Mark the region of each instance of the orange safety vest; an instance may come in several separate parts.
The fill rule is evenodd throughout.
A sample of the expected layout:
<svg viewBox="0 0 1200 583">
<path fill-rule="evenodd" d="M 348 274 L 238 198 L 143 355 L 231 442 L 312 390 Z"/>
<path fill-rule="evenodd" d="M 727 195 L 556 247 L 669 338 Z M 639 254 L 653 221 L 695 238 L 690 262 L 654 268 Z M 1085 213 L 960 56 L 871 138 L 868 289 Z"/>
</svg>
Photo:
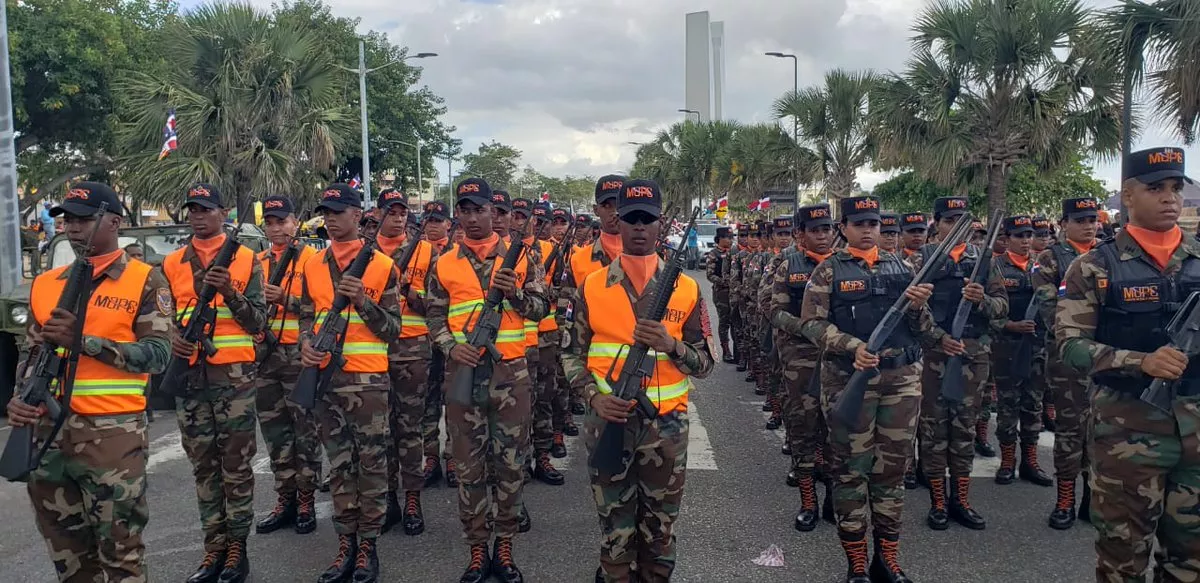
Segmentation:
<svg viewBox="0 0 1200 583">
<path fill-rule="evenodd" d="M 549 309 L 547 315 L 537 322 L 531 321 L 525 321 L 526 340 L 528 347 L 535 348 L 538 344 L 537 336 L 539 332 L 552 331 L 557 330 L 557 325 L 554 318 L 554 309 Z M 541 258 L 543 262 L 553 251 L 553 244 L 547 241 L 538 240 L 534 242 L 540 250 Z M 549 284 L 549 275 L 547 275 L 547 284 Z"/>
<path fill-rule="evenodd" d="M 279 345 L 294 345 L 298 343 L 299 337 L 299 319 L 297 314 L 286 312 L 281 304 L 275 304 L 280 307 L 276 310 L 275 317 L 269 324 L 268 328 L 277 335 Z M 287 285 L 290 280 L 290 285 L 286 291 L 289 297 L 297 300 L 302 296 L 303 283 L 302 268 L 311 257 L 318 252 L 311 247 L 305 245 L 300 248 L 298 256 L 283 277 L 282 284 Z M 264 275 L 270 277 L 270 259 L 272 255 L 272 249 L 267 249 L 258 255 Z M 282 318 L 282 327 L 279 322 Z"/>
<path fill-rule="evenodd" d="M 392 339 L 381 339 L 367 327 L 355 308 L 351 305 L 348 309 L 348 321 L 342 353 L 346 362 L 342 371 L 352 373 L 384 373 L 388 371 L 388 342 Z M 332 251 L 330 247 L 317 253 L 304 266 L 304 278 L 309 296 L 313 302 L 317 318 L 314 323 L 313 332 L 318 332 L 324 313 L 331 309 L 336 293 L 326 256 Z M 394 260 L 376 250 L 362 278 L 366 296 L 378 303 L 395 268 Z M 321 366 L 322 370 L 328 363 L 328 359 Z"/>
<path fill-rule="evenodd" d="M 587 367 L 592 373 L 600 393 L 610 394 L 612 389 L 605 379 L 611 369 L 616 376 L 623 366 L 628 347 L 633 345 L 633 334 L 636 318 L 625 288 L 619 284 L 607 285 L 608 268 L 588 275 L 581 288 L 581 296 L 586 304 L 592 336 L 587 355 Z M 687 376 L 680 371 L 667 354 L 650 352 L 656 357 L 655 371 L 646 390 L 648 398 L 657 405 L 660 414 L 686 410 L 691 382 Z M 695 280 L 682 274 L 668 304 L 668 317 L 662 320 L 669 334 L 677 340 L 682 340 L 684 323 L 697 306 L 699 299 L 699 288 Z"/>
<path fill-rule="evenodd" d="M 559 330 L 556 319 L 556 311 L 555 306 L 550 306 L 547 315 L 538 323 L 538 332 L 550 332 Z M 553 253 L 556 244 L 552 241 L 544 241 L 543 256 L 543 261 Z M 548 290 L 556 284 L 552 281 L 553 273 L 546 271 L 545 280 Z M 560 257 L 559 262 L 565 258 Z"/>
<path fill-rule="evenodd" d="M 477 311 L 483 307 L 485 299 L 481 284 L 469 259 L 461 256 L 457 251 L 440 256 L 434 266 L 434 275 L 450 297 L 447 323 L 457 342 L 463 343 L 467 341 L 465 331 L 469 322 L 473 325 L 478 316 Z M 523 317 L 505 300 L 503 307 L 500 329 L 495 342 L 504 362 L 524 357 L 527 343 Z M 527 275 L 528 262 L 520 261 L 515 270 L 519 287 L 523 284 Z M 492 275 L 500 268 L 502 255 L 493 260 Z M 468 248 L 463 253 L 473 253 Z"/>
<path fill-rule="evenodd" d="M 217 315 L 212 341 L 217 350 L 216 354 L 206 359 L 209 364 L 218 365 L 254 362 L 256 358 L 253 337 L 235 320 L 222 295 L 218 293 L 214 299 Z M 162 269 L 170 284 L 182 324 L 186 325 L 194 310 L 197 293 L 194 287 L 194 274 L 191 263 L 182 260 L 190 245 L 169 254 L 162 263 Z M 229 268 L 233 288 L 244 293 L 251 276 L 255 255 L 250 249 L 240 245 Z M 195 364 L 199 350 L 189 362 Z"/>
<path fill-rule="evenodd" d="M 427 241 L 423 240 L 418 243 L 407 269 L 407 275 L 409 279 L 411 288 L 420 297 L 424 298 L 426 294 L 425 281 L 433 259 L 434 252 L 433 245 Z M 425 317 L 415 311 L 409 306 L 406 298 L 401 298 L 401 332 L 399 338 L 404 339 L 417 338 L 428 335 L 428 327 Z"/>
<path fill-rule="evenodd" d="M 143 412 L 146 407 L 145 392 L 150 374 L 127 372 L 80 353 L 70 403 L 71 410 L 82 415 L 115 415 Z M 129 343 L 137 341 L 134 326 L 140 310 L 141 299 L 151 268 L 148 264 L 130 259 L 120 277 L 116 279 L 106 277 L 97 284 L 92 295 L 83 328 L 83 335 L 105 338 L 118 343 Z M 55 308 L 66 284 L 66 279 L 59 278 L 70 266 L 66 265 L 39 275 L 31 286 L 30 305 L 35 319 L 39 325 L 44 325 L 50 317 L 50 312 Z"/>
<path fill-rule="evenodd" d="M 572 253 L 570 269 L 576 286 L 582 286 L 582 282 L 592 273 L 604 269 L 605 265 L 599 261 L 592 260 L 595 243 L 590 243 L 578 248 Z"/>
</svg>

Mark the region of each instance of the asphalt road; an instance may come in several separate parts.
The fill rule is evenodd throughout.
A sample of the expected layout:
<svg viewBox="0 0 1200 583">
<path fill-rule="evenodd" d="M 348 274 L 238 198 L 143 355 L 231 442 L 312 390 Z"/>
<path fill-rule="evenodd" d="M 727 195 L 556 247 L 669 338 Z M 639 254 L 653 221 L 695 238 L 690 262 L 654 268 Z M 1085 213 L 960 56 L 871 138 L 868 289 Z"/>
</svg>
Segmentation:
<svg viewBox="0 0 1200 583">
<path fill-rule="evenodd" d="M 846 565 L 832 526 L 822 522 L 814 532 L 800 534 L 791 527 L 800 496 L 783 482 L 789 461 L 779 453 L 783 435 L 763 429 L 762 400 L 730 365 L 719 364 L 712 377 L 696 382 L 692 397 L 689 469 L 678 532 L 678 565 L 675 582 L 842 582 Z M 1093 528 L 1082 522 L 1066 533 L 1052 530 L 1045 523 L 1054 501 L 1054 490 L 1019 482 L 1005 487 L 993 483 L 995 460 L 977 461 L 972 492 L 973 504 L 989 522 L 986 531 L 970 531 L 953 523 L 948 531 L 932 532 L 923 523 L 929 504 L 926 490 L 909 491 L 901 549 L 902 565 L 915 581 L 1083 582 L 1093 580 Z M 569 457 L 555 462 L 567 477 L 566 485 L 553 487 L 536 482 L 527 486 L 525 497 L 533 519 L 533 530 L 516 540 L 515 557 L 529 582 L 591 582 L 596 564 L 598 529 L 587 481 L 583 447 L 577 438 L 568 438 Z M 182 581 L 200 561 L 201 543 L 190 466 L 179 444 L 177 421 L 169 414 L 160 414 L 151 427 L 149 471 L 150 523 L 145 533 L 151 581 Z M 461 539 L 455 491 L 440 485 L 423 496 L 427 530 L 418 537 L 406 537 L 399 527 L 379 540 L 383 582 L 455 582 L 466 564 L 466 548 Z M 254 582 L 313 581 L 336 552 L 328 494 L 318 494 L 319 529 L 302 537 L 289 531 L 251 537 L 249 547 Z M 53 570 L 22 485 L 2 483 L 0 491 L 0 580 L 9 583 L 53 581 Z M 256 508 L 261 518 L 274 504 L 272 480 L 261 443 L 256 461 Z M 784 567 L 761 567 L 751 561 L 772 544 L 783 550 Z M 1049 466 L 1052 435 L 1045 433 L 1040 454 Z M 7 428 L 0 428 L 0 439 L 7 438 Z"/>
</svg>

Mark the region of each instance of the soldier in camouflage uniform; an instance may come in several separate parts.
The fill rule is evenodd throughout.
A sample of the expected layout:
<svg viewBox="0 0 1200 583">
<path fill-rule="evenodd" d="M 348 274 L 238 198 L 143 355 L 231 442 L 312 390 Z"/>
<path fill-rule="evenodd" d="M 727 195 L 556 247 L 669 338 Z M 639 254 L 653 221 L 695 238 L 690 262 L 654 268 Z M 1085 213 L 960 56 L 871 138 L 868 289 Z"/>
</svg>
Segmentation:
<svg viewBox="0 0 1200 583">
<path fill-rule="evenodd" d="M 736 305 L 743 316 L 744 345 L 746 346 L 746 361 L 748 374 L 745 380 L 755 384 L 754 394 L 762 396 L 766 394 L 761 342 L 759 337 L 760 329 L 760 319 L 756 309 L 758 286 L 761 279 L 766 257 L 769 253 L 770 234 L 768 221 L 757 221 L 750 226 L 751 237 L 758 237 L 759 244 L 753 248 L 743 262 L 741 273 L 741 282 Z M 768 408 L 769 404 L 764 404 L 764 411 Z"/>
<path fill-rule="evenodd" d="M 1056 420 L 1055 396 L 1049 381 L 1049 374 L 1047 362 L 1049 355 L 1048 346 L 1053 344 L 1052 333 L 1044 335 L 1047 341 L 1037 355 L 1039 359 L 1039 366 L 1038 371 L 1042 374 L 1043 400 L 1043 430 L 1052 432 L 1056 431 Z M 1036 261 L 1051 245 L 1056 244 L 1051 221 L 1045 217 L 1040 215 L 1032 217 L 1034 230 L 1034 236 L 1031 246 L 1031 255 Z M 1041 306 L 1039 314 L 1039 327 L 1046 327 L 1052 325 L 1053 319 L 1046 320 L 1042 315 L 1045 311 L 1045 306 Z M 1033 274 L 1035 288 L 1038 286 L 1037 278 L 1043 267 L 1039 260 L 1039 270 Z M 1049 313 L 1054 314 L 1052 308 Z M 1035 294 L 1040 293 L 1035 289 Z"/>
<path fill-rule="evenodd" d="M 742 284 L 744 265 L 749 254 L 757 250 L 758 240 L 757 233 L 752 237 L 750 233 L 750 224 L 742 223 L 737 226 L 738 248 L 730 255 L 730 267 L 727 277 L 731 310 L 730 317 L 731 337 L 737 372 L 744 372 L 748 371 L 745 325 L 745 319 L 741 309 L 740 297 Z M 754 247 L 750 245 L 754 240 Z"/>
<path fill-rule="evenodd" d="M 900 227 L 900 216 L 896 213 L 885 212 L 881 214 L 880 240 L 879 245 L 880 249 L 900 256 L 899 248 L 901 228 Z"/>
<path fill-rule="evenodd" d="M 712 297 L 718 314 L 718 338 L 722 353 L 722 360 L 727 363 L 734 363 L 735 359 L 730 347 L 729 340 L 731 329 L 731 308 L 728 276 L 730 267 L 732 240 L 732 233 L 730 227 L 718 227 L 715 236 L 716 247 L 708 253 L 706 260 L 706 277 L 712 285 Z"/>
<path fill-rule="evenodd" d="M 1065 295 L 1058 300 L 1055 325 L 1057 343 L 1063 362 L 1077 373 L 1090 374 L 1097 388 L 1093 399 L 1091 448 L 1092 524 L 1098 529 L 1096 581 L 1102 582 L 1144 581 L 1152 549 L 1156 555 L 1152 581 L 1200 581 L 1200 524 L 1196 509 L 1200 507 L 1200 445 L 1196 429 L 1200 424 L 1200 359 L 1171 347 L 1165 329 L 1189 295 L 1200 291 L 1200 243 L 1184 234 L 1176 222 L 1182 207 L 1181 189 L 1190 179 L 1184 175 L 1184 151 L 1177 147 L 1132 152 L 1124 161 L 1121 200 L 1128 213 L 1128 223 L 1111 242 L 1105 242 L 1073 262 L 1065 275 Z M 1139 398 L 1155 378 L 1173 381 L 1164 400 L 1153 405 Z"/>
<path fill-rule="evenodd" d="M 445 375 L 445 356 L 438 350 L 432 350 L 427 376 L 427 393 L 425 411 L 421 425 L 422 438 L 425 455 L 424 484 L 426 488 L 434 486 L 442 476 L 442 467 L 441 460 L 445 460 L 445 475 L 447 486 L 457 488 L 457 472 L 450 445 L 442 452 L 439 424 L 443 416 L 444 400 L 443 386 Z M 432 246 L 435 256 L 454 250 L 454 244 L 449 237 L 451 224 L 450 211 L 445 203 L 434 201 L 425 204 L 422 225 L 425 240 Z"/>
<path fill-rule="evenodd" d="M 783 425 L 784 402 L 787 396 L 782 387 L 782 363 L 779 357 L 779 332 L 772 323 L 770 310 L 773 287 L 772 283 L 776 269 L 796 248 L 792 245 L 793 227 L 793 216 L 773 218 L 772 225 L 772 248 L 761 273 L 756 292 L 755 307 L 758 314 L 760 330 L 759 336 L 767 343 L 764 348 L 765 378 L 767 398 L 764 408 L 771 413 L 766 425 L 766 430 L 775 430 Z M 784 454 L 790 455 L 790 443 L 786 436 L 785 427 Z"/>
<path fill-rule="evenodd" d="M 321 450 L 319 429 L 314 415 L 287 400 L 300 373 L 297 312 L 302 283 L 302 267 L 317 251 L 294 241 L 298 226 L 292 201 L 284 196 L 272 196 L 263 201 L 264 229 L 272 246 L 257 257 L 269 279 L 264 285 L 264 297 L 270 304 L 268 329 L 274 342 L 259 342 L 259 369 L 256 378 L 256 403 L 260 428 L 269 451 L 277 498 L 276 506 L 268 516 L 256 524 L 256 532 L 263 535 L 291 525 L 297 534 L 307 534 L 316 529 L 315 491 L 321 478 Z M 285 251 L 292 244 L 300 246 L 291 265 L 281 265 Z M 270 285 L 270 276 L 277 272 L 283 276 L 278 285 Z"/>
<path fill-rule="evenodd" d="M 1053 480 L 1042 471 L 1037 459 L 1037 445 L 1042 426 L 1042 414 L 1044 357 L 1036 356 L 1044 342 L 1044 329 L 1033 319 L 1026 318 L 1027 312 L 1035 304 L 1032 274 L 1039 268 L 1030 253 L 1034 232 L 1031 216 L 1019 215 L 1005 219 L 1002 238 L 1006 240 L 1006 253 L 996 259 L 996 267 L 1000 270 L 1009 299 L 1008 313 L 993 320 L 992 326 L 998 335 L 994 353 L 994 376 L 998 395 L 997 436 L 1001 449 L 1001 465 L 996 474 L 996 483 L 1011 484 L 1018 473 L 1021 479 L 1042 486 L 1052 486 Z M 1013 364 L 1022 341 L 1031 344 L 1035 355 L 1031 360 L 1028 378 L 1018 379 Z M 1019 468 L 1016 461 L 1018 437 L 1022 453 Z"/>
<path fill-rule="evenodd" d="M 662 322 L 638 318 L 648 312 L 665 265 L 653 252 L 658 235 L 662 195 L 652 181 L 635 180 L 624 183 L 619 208 L 624 254 L 605 269 L 591 274 L 580 287 L 576 323 L 570 349 L 564 355 L 564 365 L 571 382 L 582 389 L 589 405 L 583 433 L 589 453 L 595 452 L 607 423 L 623 424 L 624 450 L 620 471 L 612 474 L 592 467 L 589 472 L 603 536 L 596 581 L 610 583 L 630 581 L 669 582 L 676 562 L 674 528 L 686 478 L 688 432 L 687 405 L 690 377 L 704 378 L 714 366 L 706 305 L 695 280 L 681 274 L 671 295 L 667 316 Z M 616 397 L 603 378 L 611 366 L 620 371 L 623 366 L 617 347 L 642 342 L 660 355 L 647 396 L 657 408 L 658 416 L 652 419 L 633 411 L 633 402 Z"/>
<path fill-rule="evenodd" d="M 550 449 L 552 457 L 563 458 L 567 453 L 563 436 L 579 436 L 579 430 L 573 419 L 570 403 L 571 391 L 563 370 L 561 356 L 562 338 L 566 325 L 566 315 L 570 306 L 570 299 L 564 295 L 562 282 L 566 271 L 566 263 L 570 257 L 564 246 L 560 256 L 553 261 L 546 273 L 548 294 L 553 299 L 551 312 L 539 325 L 539 362 L 547 363 L 543 370 L 546 379 L 554 377 L 553 385 L 548 379 L 542 387 L 551 392 L 550 399 L 554 442 Z M 573 217 L 566 208 L 549 209 L 549 203 L 539 203 L 535 209 L 535 217 L 539 210 L 544 211 L 551 223 L 548 234 L 550 244 L 557 245 L 565 237 Z"/>
<path fill-rule="evenodd" d="M 506 303 L 496 344 L 503 355 L 503 361 L 484 363 L 492 371 L 486 384 L 473 386 L 470 405 L 447 399 L 447 426 L 453 437 L 453 453 L 459 469 L 459 515 L 470 550 L 470 561 L 460 581 L 464 583 L 480 583 L 493 574 L 507 583 L 518 583 L 524 580 L 512 556 L 512 539 L 517 533 L 523 483 L 521 450 L 529 440 L 532 388 L 524 354 L 526 344 L 523 320 L 540 321 L 547 313 L 543 267 L 526 254 L 516 270 L 498 269 L 509 246 L 492 231 L 492 191 L 484 179 L 470 178 L 457 185 L 457 214 L 467 236 L 454 252 L 440 255 L 427 281 L 427 317 L 433 342 L 448 357 L 447 379 L 453 379 L 456 374 L 469 374 L 483 362 L 481 352 L 467 344 L 465 332 L 472 308 L 482 305 L 487 288 L 494 286 L 504 293 Z M 490 529 L 487 524 L 487 513 L 493 505 L 495 518 Z M 489 494 L 488 475 L 494 476 L 494 501 Z M 487 546 L 494 532 L 495 540 L 490 558 Z"/>
<path fill-rule="evenodd" d="M 903 260 L 910 261 L 912 256 L 926 244 L 928 237 L 929 219 L 923 212 L 904 213 L 900 218 L 901 228 L 900 238 L 902 242 L 900 256 Z"/>
<path fill-rule="evenodd" d="M 804 297 L 801 312 L 801 332 L 823 351 L 821 367 L 822 401 L 830 431 L 827 457 L 834 482 L 835 508 L 839 537 L 848 560 L 847 583 L 866 583 L 868 576 L 866 529 L 873 526 L 875 552 L 870 567 L 870 581 L 909 582 L 898 562 L 900 524 L 904 497 L 903 473 L 910 457 L 921 399 L 919 343 L 934 344 L 934 322 L 924 304 L 932 293 L 931 285 L 912 286 L 913 270 L 894 255 L 879 249 L 879 200 L 873 197 L 852 197 L 841 200 L 841 217 L 847 245 L 813 270 Z M 850 424 L 834 415 L 834 407 L 842 397 L 853 371 L 879 368 L 880 375 L 869 381 L 861 409 Z M 913 303 L 904 320 L 890 335 L 879 355 L 868 352 L 866 341 L 884 314 L 903 293 Z"/>
<path fill-rule="evenodd" d="M 779 359 L 782 363 L 782 379 L 784 391 L 783 409 L 791 460 L 788 484 L 800 489 L 801 507 L 795 519 L 795 528 L 803 533 L 815 529 L 817 522 L 817 499 L 815 481 L 827 475 L 826 469 L 817 463 L 826 441 L 827 430 L 820 402 L 820 382 L 816 369 L 820 355 L 817 346 L 803 336 L 800 317 L 803 298 L 810 275 L 817 266 L 831 255 L 830 245 L 834 234 L 830 208 L 826 203 L 798 208 L 794 220 L 795 245 L 773 271 L 769 312 L 771 322 L 778 330 L 776 341 Z M 827 518 L 832 521 L 832 484 L 825 480 Z"/>
<path fill-rule="evenodd" d="M 229 268 L 210 265 L 228 236 L 222 228 L 228 212 L 216 187 L 199 183 L 190 189 L 184 206 L 194 236 L 187 246 L 167 256 L 160 267 L 168 281 L 184 322 L 192 316 L 198 291 L 206 284 L 217 289 L 216 322 L 212 340 L 218 351 L 210 357 L 199 356 L 198 345 L 184 340 L 180 334 L 172 335 L 172 355 L 178 359 L 196 359 L 186 374 L 181 398 L 177 399 L 177 418 L 184 448 L 192 464 L 203 532 L 205 556 L 188 583 L 219 580 L 223 583 L 238 583 L 248 577 L 250 567 L 245 544 L 254 518 L 253 505 L 254 474 L 251 463 L 256 453 L 256 409 L 254 336 L 266 330 L 267 320 L 262 267 L 248 248 L 239 247 Z"/>
<path fill-rule="evenodd" d="M 988 432 L 992 414 L 996 408 L 997 394 L 995 379 L 995 367 L 989 367 L 988 380 L 981 397 L 981 404 L 976 422 L 976 431 L 974 445 L 976 456 L 991 458 L 996 456 L 996 450 L 989 442 Z M 992 250 L 994 262 L 1007 251 L 1007 239 L 998 236 Z"/>
<path fill-rule="evenodd" d="M 32 284 L 31 303 L 33 318 L 26 336 L 28 346 L 40 347 L 43 342 L 81 350 L 73 382 L 77 388 L 81 382 L 110 379 L 107 383 L 73 394 L 59 434 L 28 478 L 27 488 L 39 531 L 45 539 L 59 581 L 98 581 L 147 582 L 142 532 L 148 520 L 146 493 L 147 442 L 144 392 L 151 373 L 161 373 L 168 363 L 174 306 L 165 277 L 144 263 L 127 257 L 117 244 L 123 209 L 116 194 L 108 185 L 82 181 L 69 189 L 64 203 L 49 210 L 52 216 L 65 216 L 65 233 L 74 245 L 85 246 L 96 222 L 100 222 L 86 252 L 94 267 L 94 291 L 81 327 L 83 336 L 76 344 L 77 313 L 57 308 L 69 266 L 39 274 Z M 16 427 L 37 424 L 38 447 L 49 440 L 53 428 L 44 406 L 30 407 L 15 395 L 7 405 L 9 426 Z M 28 375 L 34 373 L 26 362 L 17 368 Z M 139 388 L 135 395 L 122 388 L 126 383 Z M 108 203 L 106 214 L 98 214 L 101 201 Z M 119 305 L 125 302 L 132 306 L 128 311 Z"/>
<path fill-rule="evenodd" d="M 1059 294 L 1066 291 L 1061 287 L 1068 268 L 1077 257 L 1088 252 L 1095 246 L 1098 227 L 1098 204 L 1091 198 L 1064 199 L 1062 219 L 1063 241 L 1054 243 L 1038 256 L 1039 270 L 1033 273 L 1032 278 L 1040 304 L 1042 321 L 1051 324 L 1046 346 L 1047 354 L 1046 380 L 1057 406 L 1054 433 L 1054 462 L 1057 487 L 1057 500 L 1049 518 L 1049 526 L 1061 530 L 1072 528 L 1076 518 L 1089 521 L 1090 488 L 1088 484 L 1086 469 L 1089 465 L 1086 445 L 1090 416 L 1089 377 L 1071 371 L 1058 355 L 1055 345 L 1053 327 Z M 1083 471 L 1083 489 L 1078 512 L 1076 508 L 1076 483 Z"/>
</svg>

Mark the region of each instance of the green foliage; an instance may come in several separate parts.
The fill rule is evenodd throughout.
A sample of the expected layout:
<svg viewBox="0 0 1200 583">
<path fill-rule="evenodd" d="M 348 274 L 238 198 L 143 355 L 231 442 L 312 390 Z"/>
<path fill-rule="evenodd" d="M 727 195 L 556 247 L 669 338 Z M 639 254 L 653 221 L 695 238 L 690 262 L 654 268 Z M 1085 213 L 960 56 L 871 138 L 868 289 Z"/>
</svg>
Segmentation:
<svg viewBox="0 0 1200 583">
<path fill-rule="evenodd" d="M 519 166 L 521 151 L 507 145 L 493 141 L 486 144 L 481 144 L 476 152 L 467 154 L 463 156 L 464 167 L 456 178 L 455 182 L 468 177 L 479 177 L 485 179 L 493 189 L 504 189 L 512 191 Z"/>
<path fill-rule="evenodd" d="M 910 170 L 897 175 L 877 185 L 871 193 L 880 198 L 883 208 L 891 211 L 903 213 L 910 212 L 931 212 L 936 198 L 956 195 L 951 189 L 939 185 L 935 182 L 921 177 L 915 172 Z M 971 212 L 981 214 L 986 212 L 986 198 L 981 191 L 977 190 L 968 194 Z"/>
</svg>

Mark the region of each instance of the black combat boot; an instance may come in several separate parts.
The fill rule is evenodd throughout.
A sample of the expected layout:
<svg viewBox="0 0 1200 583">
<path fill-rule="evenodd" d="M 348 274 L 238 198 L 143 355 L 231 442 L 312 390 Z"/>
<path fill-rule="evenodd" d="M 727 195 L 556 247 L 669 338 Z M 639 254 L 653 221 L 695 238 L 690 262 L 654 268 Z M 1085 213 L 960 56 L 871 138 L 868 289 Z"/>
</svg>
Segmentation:
<svg viewBox="0 0 1200 583">
<path fill-rule="evenodd" d="M 583 401 L 576 401 L 571 404 L 571 413 L 574 415 L 584 415 L 586 411 Z"/>
<path fill-rule="evenodd" d="M 566 436 L 570 436 L 574 437 L 579 435 L 579 430 L 577 425 L 571 420 L 569 420 L 564 423 L 564 427 L 563 432 Z"/>
<path fill-rule="evenodd" d="M 551 464 L 549 452 L 540 452 L 536 460 L 533 474 L 535 478 L 546 484 L 556 486 L 564 484 L 565 480 L 564 476 Z"/>
<path fill-rule="evenodd" d="M 297 514 L 293 529 L 296 534 L 307 534 L 312 532 L 316 529 L 315 508 L 315 493 L 312 491 L 300 491 L 297 495 Z"/>
<path fill-rule="evenodd" d="M 801 498 L 801 508 L 795 519 L 794 529 L 803 532 L 813 531 L 818 523 L 816 486 L 810 471 L 801 469 L 798 482 Z"/>
<path fill-rule="evenodd" d="M 1016 443 L 1007 444 L 1001 443 L 1000 450 L 1001 464 L 995 475 L 995 483 L 1005 485 L 1011 484 L 1015 479 L 1016 455 Z"/>
<path fill-rule="evenodd" d="M 781 450 L 781 454 L 786 456 L 790 456 L 792 454 L 792 450 L 791 445 L 788 439 L 785 439 L 782 445 Z"/>
<path fill-rule="evenodd" d="M 722 360 L 726 363 L 734 363 L 735 361 L 734 357 L 730 349 L 728 341 L 722 338 L 721 344 Z"/>
<path fill-rule="evenodd" d="M 225 558 L 225 551 L 208 551 L 205 554 L 200 565 L 197 569 L 186 581 L 186 583 L 211 583 L 216 581 L 222 569 Z"/>
<path fill-rule="evenodd" d="M 352 577 L 352 583 L 377 583 L 379 576 L 379 562 L 377 554 L 376 540 L 373 538 L 364 538 L 359 541 Z"/>
<path fill-rule="evenodd" d="M 864 533 L 852 534 L 854 533 L 839 532 L 839 540 L 847 558 L 848 566 L 846 583 L 871 583 L 868 573 L 868 567 L 867 544 Z"/>
<path fill-rule="evenodd" d="M 501 583 L 523 583 L 524 579 L 512 556 L 512 537 L 498 536 L 494 541 L 491 572 Z"/>
<path fill-rule="evenodd" d="M 1047 487 L 1054 485 L 1053 479 L 1040 469 L 1037 457 L 1037 444 L 1032 444 L 1023 446 L 1023 451 L 1022 460 L 1018 472 L 1020 479 L 1024 480 L 1037 485 Z"/>
<path fill-rule="evenodd" d="M 975 429 L 976 433 L 974 443 L 974 448 L 977 455 L 987 458 L 991 458 L 996 456 L 996 450 L 989 444 L 988 429 L 988 420 L 977 420 Z"/>
<path fill-rule="evenodd" d="M 217 580 L 218 583 L 244 583 L 250 574 L 250 568 L 245 539 L 231 541 L 227 546 L 224 564 Z"/>
<path fill-rule="evenodd" d="M 349 579 L 354 571 L 358 542 L 357 536 L 353 534 L 347 535 L 338 535 L 339 548 L 334 560 L 331 564 L 318 578 L 318 583 L 342 583 Z"/>
<path fill-rule="evenodd" d="M 387 534 L 395 524 L 399 524 L 402 520 L 403 516 L 396 492 L 392 491 L 388 491 L 386 495 L 386 507 L 384 523 L 381 527 L 381 534 Z"/>
<path fill-rule="evenodd" d="M 403 516 L 403 526 L 405 534 L 411 536 L 419 535 L 424 531 L 425 525 L 421 506 L 420 495 L 420 491 L 414 490 L 410 490 L 405 492 L 405 502 Z"/>
<path fill-rule="evenodd" d="M 526 506 L 525 502 L 522 502 L 518 510 L 518 532 L 521 533 L 529 532 L 532 527 L 532 522 Z"/>
<path fill-rule="evenodd" d="M 870 568 L 870 582 L 875 583 L 913 583 L 902 570 L 898 562 L 898 552 L 899 546 L 898 535 L 876 535 L 874 556 Z"/>
<path fill-rule="evenodd" d="M 460 583 L 482 583 L 488 580 L 491 574 L 491 560 L 488 553 L 488 549 L 486 544 L 478 544 L 470 546 L 470 561 L 464 573 L 460 578 Z"/>
<path fill-rule="evenodd" d="M 946 502 L 946 478 L 936 478 L 929 480 L 930 503 L 931 505 L 927 515 L 927 525 L 934 530 L 947 530 L 949 519 Z"/>
<path fill-rule="evenodd" d="M 919 486 L 917 482 L 916 474 L 914 468 L 914 464 L 910 463 L 904 474 L 903 483 L 906 490 L 910 490 L 918 488 Z"/>
<path fill-rule="evenodd" d="M 1090 510 L 1090 502 L 1092 495 L 1088 474 L 1084 472 L 1081 477 L 1083 484 L 1083 488 L 1079 505 L 1077 512 L 1077 519 L 1083 522 L 1091 523 Z"/>
<path fill-rule="evenodd" d="M 456 468 L 456 463 L 453 458 L 448 458 L 446 461 L 445 479 L 447 487 L 453 488 L 457 488 L 459 484 Z"/>
<path fill-rule="evenodd" d="M 961 525 L 973 530 L 982 530 L 986 528 L 986 521 L 978 512 L 971 507 L 969 500 L 970 477 L 954 477 L 952 481 L 952 490 L 949 502 L 949 516 Z"/>
<path fill-rule="evenodd" d="M 787 474 L 785 482 L 788 487 L 798 487 L 800 482 L 801 469 L 793 467 Z"/>
<path fill-rule="evenodd" d="M 257 534 L 265 534 L 273 532 L 287 526 L 292 525 L 295 520 L 297 511 L 297 503 L 295 494 L 278 494 L 276 505 L 269 515 L 261 521 L 257 523 L 255 529 Z"/>
<path fill-rule="evenodd" d="M 558 459 L 564 458 L 567 454 L 567 450 L 565 446 L 564 436 L 563 432 L 555 432 L 553 438 L 553 445 L 551 446 L 550 453 L 551 457 Z"/>
<path fill-rule="evenodd" d="M 1059 530 L 1066 530 L 1071 528 L 1076 520 L 1075 499 L 1075 480 L 1065 480 L 1059 479 L 1057 483 L 1057 497 L 1055 506 L 1050 515 L 1048 523 L 1050 527 Z"/>
<path fill-rule="evenodd" d="M 425 463 L 423 470 L 424 478 L 424 487 L 429 488 L 437 484 L 442 476 L 442 468 L 436 456 L 426 456 Z"/>
</svg>

